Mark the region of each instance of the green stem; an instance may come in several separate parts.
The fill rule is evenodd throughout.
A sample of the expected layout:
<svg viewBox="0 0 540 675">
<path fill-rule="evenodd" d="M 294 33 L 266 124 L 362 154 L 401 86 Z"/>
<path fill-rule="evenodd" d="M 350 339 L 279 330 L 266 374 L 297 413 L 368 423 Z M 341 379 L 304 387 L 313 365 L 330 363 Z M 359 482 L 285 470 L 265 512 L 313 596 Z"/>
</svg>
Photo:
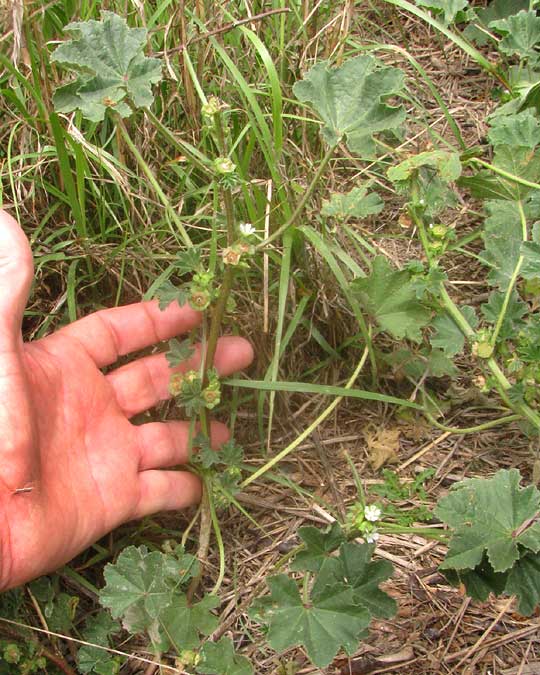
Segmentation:
<svg viewBox="0 0 540 675">
<path fill-rule="evenodd" d="M 218 577 L 210 594 L 217 594 L 221 587 L 225 574 L 225 552 L 222 534 L 215 508 L 210 488 L 211 486 L 207 484 L 206 488 L 208 492 L 209 498 L 210 515 L 214 532 L 219 554 L 219 572 Z"/>
<path fill-rule="evenodd" d="M 131 139 L 123 121 L 121 117 L 117 116 L 116 119 L 117 125 L 125 142 L 139 166 L 148 179 L 155 193 L 165 207 L 167 213 L 176 226 L 186 246 L 189 248 L 193 247 L 193 244 L 177 214 L 158 182 L 152 171 Z"/>
<path fill-rule="evenodd" d="M 488 367 L 494 376 L 497 382 L 499 392 L 507 406 L 526 419 L 536 428 L 540 430 L 540 415 L 525 403 L 515 402 L 510 401 L 506 392 L 512 386 L 494 358 L 491 357 L 485 360 Z M 440 287 L 441 295 L 441 299 L 446 309 L 458 326 L 469 340 L 474 341 L 476 336 L 475 332 L 448 294 L 442 282 Z"/>
<path fill-rule="evenodd" d="M 532 182 L 508 172 L 485 161 L 478 158 L 474 158 L 470 160 L 470 161 L 481 165 L 499 175 L 511 181 L 533 189 L 540 189 L 540 184 Z"/>
<path fill-rule="evenodd" d="M 204 367 L 203 388 L 208 384 L 207 369 L 212 368 L 222 321 L 225 313 L 228 299 L 232 287 L 234 276 L 234 268 L 230 265 L 226 265 L 225 271 L 218 298 L 213 310 L 208 340 L 204 362 Z M 235 237 L 234 208 L 232 194 L 230 188 L 223 188 L 223 200 L 225 209 L 227 233 L 227 245 L 231 246 L 234 242 Z M 227 144 L 221 118 L 221 113 L 217 113 L 214 117 L 218 148 L 222 156 L 227 156 Z"/>
<path fill-rule="evenodd" d="M 202 580 L 203 570 L 207 560 L 212 524 L 210 500 L 207 481 L 203 477 L 203 492 L 200 509 L 199 530 L 199 544 L 197 552 L 197 558 L 199 561 L 200 569 L 199 574 L 192 579 L 186 593 L 188 603 L 192 602 L 196 592 Z"/>
<path fill-rule="evenodd" d="M 431 267 L 432 261 L 432 253 L 430 243 L 426 231 L 423 217 L 418 213 L 419 203 L 419 191 L 418 182 L 415 177 L 411 182 L 411 191 L 412 203 L 409 204 L 409 212 L 417 227 L 422 246 L 429 264 Z"/>
<path fill-rule="evenodd" d="M 229 264 L 225 271 L 221 287 L 219 296 L 214 307 L 206 350 L 205 357 L 205 365 L 203 383 L 203 389 L 208 383 L 208 369 L 212 367 L 217 346 L 222 320 L 224 316 L 228 299 L 232 286 L 234 275 L 234 270 Z"/>
<path fill-rule="evenodd" d="M 396 525 L 389 523 L 379 522 L 377 524 L 378 528 L 381 533 L 410 534 L 417 534 L 426 538 L 442 541 L 447 541 L 451 534 L 439 528 L 427 528 L 403 526 Z"/>
<path fill-rule="evenodd" d="M 434 426 L 443 431 L 455 434 L 467 434 L 480 432 L 516 421 L 522 418 L 522 415 L 514 414 L 510 415 L 474 426 L 470 427 L 453 427 L 443 424 L 438 421 L 425 409 L 424 414 L 430 423 Z"/>
<path fill-rule="evenodd" d="M 524 260 L 524 256 L 520 254 L 506 291 L 502 306 L 498 316 L 494 332 L 489 343 L 494 347 L 495 345 L 504 321 L 514 288 L 519 277 Z M 517 202 L 521 220 L 523 241 L 527 241 L 527 223 L 522 202 L 521 200 Z"/>
<path fill-rule="evenodd" d="M 317 427 L 330 415 L 343 399 L 341 396 L 335 398 L 333 402 L 291 443 L 283 450 L 243 481 L 240 487 L 243 489 L 266 473 L 298 447 L 306 438 L 310 436 Z M 368 348 L 366 347 L 356 368 L 345 386 L 346 389 L 350 389 L 359 375 L 364 366 L 369 354 Z"/>
<path fill-rule="evenodd" d="M 256 247 L 257 251 L 265 247 L 278 238 L 292 225 L 298 220 L 307 203 L 333 155 L 335 150 L 341 139 L 339 139 L 335 144 L 329 147 L 320 164 L 311 182 L 299 201 L 289 219 L 266 239 L 259 243 Z"/>
</svg>

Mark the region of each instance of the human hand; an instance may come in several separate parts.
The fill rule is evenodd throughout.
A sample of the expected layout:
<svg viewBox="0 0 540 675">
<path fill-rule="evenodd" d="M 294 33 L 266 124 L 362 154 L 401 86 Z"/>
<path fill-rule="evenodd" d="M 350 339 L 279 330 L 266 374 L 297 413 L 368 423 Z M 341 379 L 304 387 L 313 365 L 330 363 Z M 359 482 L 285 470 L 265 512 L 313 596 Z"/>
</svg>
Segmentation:
<svg viewBox="0 0 540 675">
<path fill-rule="evenodd" d="M 164 470 L 187 461 L 188 423 L 177 421 L 133 425 L 129 418 L 168 397 L 169 366 L 163 353 L 144 357 L 104 375 L 99 369 L 114 363 L 118 357 L 187 331 L 199 323 L 201 314 L 185 306 L 171 305 L 163 313 L 153 301 L 100 311 L 69 325 L 38 341 L 22 344 L 21 322 L 33 273 L 32 255 L 26 238 L 17 222 L 0 210 L 0 591 L 10 588 L 59 567 L 102 536 L 124 522 L 160 511 L 179 509 L 198 502 L 202 493 L 198 478 L 189 472 Z M 224 337 L 219 342 L 214 364 L 222 376 L 247 367 L 253 358 L 250 344 L 240 337 Z M 212 426 L 212 442 L 217 447 L 229 437 L 225 426 L 215 422 Z M 184 368 L 197 368 L 196 354 Z"/>
</svg>

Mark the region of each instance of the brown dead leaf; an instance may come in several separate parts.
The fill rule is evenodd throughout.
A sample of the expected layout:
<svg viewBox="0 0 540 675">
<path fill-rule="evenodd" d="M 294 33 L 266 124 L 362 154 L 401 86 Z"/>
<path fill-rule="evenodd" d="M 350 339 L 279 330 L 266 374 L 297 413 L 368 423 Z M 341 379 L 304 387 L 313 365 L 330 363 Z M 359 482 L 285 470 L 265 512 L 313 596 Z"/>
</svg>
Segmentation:
<svg viewBox="0 0 540 675">
<path fill-rule="evenodd" d="M 397 463 L 398 461 L 399 439 L 401 434 L 401 430 L 397 428 L 391 429 L 380 429 L 372 431 L 369 430 L 365 432 L 365 438 L 368 449 L 370 463 L 375 471 L 379 470 L 383 465 Z"/>
</svg>

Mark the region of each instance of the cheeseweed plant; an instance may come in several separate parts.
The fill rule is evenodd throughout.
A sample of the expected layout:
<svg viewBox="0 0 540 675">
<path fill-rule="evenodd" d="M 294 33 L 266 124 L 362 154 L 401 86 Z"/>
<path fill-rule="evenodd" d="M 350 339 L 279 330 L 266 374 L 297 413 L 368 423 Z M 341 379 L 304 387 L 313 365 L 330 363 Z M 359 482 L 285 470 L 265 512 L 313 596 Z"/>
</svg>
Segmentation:
<svg viewBox="0 0 540 675">
<path fill-rule="evenodd" d="M 85 643 L 76 653 L 80 673 L 117 675 L 127 655 L 108 651 L 120 631 L 147 637 L 156 661 L 163 657 L 179 672 L 224 675 L 250 675 L 254 665 L 220 628 L 221 590 L 228 571 L 220 514 L 233 507 L 249 519 L 237 496 L 262 476 L 280 482 L 272 471 L 326 420 L 344 397 L 377 402 L 422 416 L 449 433 L 466 434 L 517 422 L 536 453 L 540 429 L 540 318 L 537 297 L 540 286 L 540 113 L 540 25 L 533 2 L 494 1 L 486 8 L 471 8 L 466 0 L 385 0 L 418 17 L 468 53 L 497 82 L 487 136 L 482 146 L 468 147 L 441 96 L 434 90 L 453 138 L 432 133 L 432 142 L 412 154 L 402 146 L 422 122 L 406 72 L 376 57 L 377 48 L 350 48 L 342 59 L 315 62 L 291 88 L 301 114 L 292 115 L 291 142 L 301 142 L 301 134 L 322 148 L 311 179 L 297 191 L 280 154 L 283 144 L 281 79 L 264 44 L 254 32 L 245 31 L 271 74 L 272 112 L 267 115 L 219 41 L 208 42 L 237 79 L 247 111 L 201 80 L 188 54 L 184 63 L 194 85 L 186 95 L 202 123 L 188 142 L 168 127 L 154 97 L 169 77 L 162 59 L 147 56 L 148 31 L 111 12 L 65 26 L 68 38 L 55 48 L 51 61 L 72 77 L 54 93 L 51 123 L 57 138 L 74 119 L 91 133 L 144 175 L 176 247 L 167 266 L 148 292 L 164 309 L 174 302 L 202 313 L 201 326 L 186 339 L 169 341 L 170 389 L 181 415 L 190 421 L 190 469 L 200 476 L 204 487 L 202 504 L 182 536 L 161 546 L 126 546 L 104 570 L 105 587 L 86 589 L 98 597 L 104 611 L 81 619 L 76 599 L 43 580 L 31 591 L 59 632 L 75 629 Z M 397 605 L 389 593 L 393 566 L 375 555 L 385 533 L 417 534 L 449 545 L 440 569 L 451 584 L 463 584 L 473 599 L 485 600 L 489 593 L 515 595 L 520 613 L 531 615 L 540 602 L 540 493 L 535 486 L 522 487 L 518 470 L 502 470 L 489 479 L 472 478 L 456 483 L 431 514 L 424 504 L 433 470 L 421 473 L 411 485 L 386 471 L 384 485 L 366 492 L 351 462 L 357 492 L 345 515 L 327 528 L 300 527 L 298 547 L 282 558 L 247 611 L 274 652 L 300 647 L 317 668 L 327 668 L 341 650 L 352 656 L 374 620 L 393 617 Z M 357 360 L 344 385 L 280 381 L 280 361 L 291 334 L 284 329 L 287 294 L 307 252 L 314 253 L 335 285 L 356 329 L 346 343 Z M 211 415 L 222 407 L 231 386 L 259 392 L 259 434 L 264 445 L 264 410 L 271 429 L 277 390 L 330 396 L 334 400 L 290 443 L 252 469 L 234 439 L 215 452 L 209 438 Z M 264 266 L 263 256 L 280 266 L 274 355 L 262 380 L 221 380 L 213 364 L 222 327 L 233 325 L 239 293 Z M 190 225 L 167 195 L 149 159 L 134 141 L 135 121 L 146 124 L 179 154 L 172 164 L 191 197 L 196 193 L 203 205 Z M 472 427 L 446 425 L 440 384 L 458 376 L 464 355 L 489 419 Z M 399 203 L 401 228 L 411 234 L 411 256 L 398 265 L 370 241 L 369 231 L 352 227 L 351 222 L 384 217 L 389 195 Z M 452 275 L 457 255 L 484 269 L 491 293 L 479 307 L 459 301 Z M 348 191 L 328 193 L 324 180 L 330 163 L 346 155 L 353 158 L 361 179 Z M 0 642 L 3 661 L 36 673 L 52 656 L 31 645 L 23 649 L 10 640 Z M 406 397 L 388 395 L 378 377 L 389 369 L 405 374 Z M 299 274 L 303 292 L 291 325 L 300 326 L 318 283 Z M 457 209 L 462 193 L 479 200 L 473 229 L 463 227 Z M 274 197 L 249 170 L 254 152 L 267 159 Z M 344 358 L 320 333 L 312 332 L 330 361 Z M 480 51 L 486 43 L 499 51 L 499 61 L 493 64 Z M 325 197 L 308 220 L 305 214 L 319 188 Z M 214 569 L 207 563 L 210 546 L 216 546 L 220 558 Z M 394 506 L 394 501 L 421 501 L 413 510 Z M 247 119 L 256 131 L 245 144 Z M 73 213 L 84 226 L 84 213 Z M 196 550 L 191 535 L 198 528 Z M 80 185 L 68 185 L 74 196 Z"/>
</svg>

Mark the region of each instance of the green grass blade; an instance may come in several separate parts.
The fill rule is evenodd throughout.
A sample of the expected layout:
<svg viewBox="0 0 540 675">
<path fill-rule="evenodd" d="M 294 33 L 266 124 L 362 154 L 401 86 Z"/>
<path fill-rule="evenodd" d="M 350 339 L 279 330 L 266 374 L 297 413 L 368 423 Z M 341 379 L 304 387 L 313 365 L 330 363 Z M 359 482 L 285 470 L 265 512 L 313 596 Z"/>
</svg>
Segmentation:
<svg viewBox="0 0 540 675">
<path fill-rule="evenodd" d="M 226 379 L 223 384 L 249 389 L 269 391 L 277 391 L 297 393 L 322 394 L 323 395 L 356 398 L 377 401 L 400 406 L 423 410 L 422 406 L 409 400 L 360 389 L 349 389 L 345 387 L 341 387 L 329 385 L 321 385 L 302 382 L 267 381 L 261 380 Z"/>
</svg>

